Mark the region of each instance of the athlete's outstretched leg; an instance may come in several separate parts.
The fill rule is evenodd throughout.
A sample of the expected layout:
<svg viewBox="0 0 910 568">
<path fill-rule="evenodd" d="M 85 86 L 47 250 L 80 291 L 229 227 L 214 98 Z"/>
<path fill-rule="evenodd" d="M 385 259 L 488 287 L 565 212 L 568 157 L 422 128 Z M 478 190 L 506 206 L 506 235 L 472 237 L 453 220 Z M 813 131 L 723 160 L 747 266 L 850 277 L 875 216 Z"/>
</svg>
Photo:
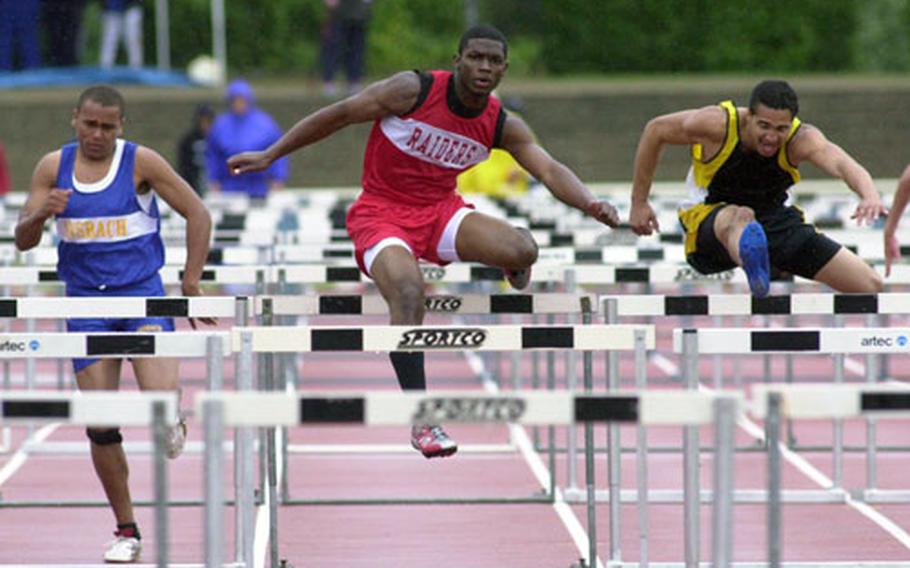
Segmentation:
<svg viewBox="0 0 910 568">
<path fill-rule="evenodd" d="M 746 274 L 751 291 L 757 297 L 763 297 L 768 294 L 770 286 L 770 266 L 767 240 L 764 229 L 755 219 L 754 213 L 749 207 L 731 206 L 725 207 L 718 212 L 714 221 L 714 231 L 719 242 L 723 243 L 730 257 L 742 267 Z"/>
<path fill-rule="evenodd" d="M 477 212 L 472 212 L 464 217 L 458 228 L 456 239 L 456 249 L 460 260 L 479 262 L 492 266 L 501 267 L 510 283 L 515 289 L 524 289 L 530 281 L 531 266 L 537 261 L 538 247 L 531 234 L 527 229 L 514 227 L 502 220 Z"/>
<path fill-rule="evenodd" d="M 817 281 L 821 282 L 842 293 L 859 293 L 872 294 L 882 292 L 884 285 L 882 277 L 861 258 L 843 246 L 813 277 Z"/>
<path fill-rule="evenodd" d="M 424 283 L 417 261 L 408 249 L 403 246 L 393 245 L 384 247 L 372 260 L 372 264 L 368 268 L 380 292 L 389 306 L 391 325 L 422 325 L 425 310 Z M 425 390 L 426 384 L 422 352 L 391 352 L 390 357 L 402 390 Z"/>
<path fill-rule="evenodd" d="M 409 249 L 402 244 L 386 245 L 378 251 L 368 251 L 364 256 L 366 267 L 389 306 L 391 325 L 422 325 L 425 309 L 424 282 L 417 261 Z M 439 425 L 417 424 L 412 427 L 411 444 L 427 458 L 450 456 L 457 451 L 457 445 Z M 426 384 L 423 352 L 390 352 L 390 358 L 402 390 L 426 390 Z"/>
</svg>

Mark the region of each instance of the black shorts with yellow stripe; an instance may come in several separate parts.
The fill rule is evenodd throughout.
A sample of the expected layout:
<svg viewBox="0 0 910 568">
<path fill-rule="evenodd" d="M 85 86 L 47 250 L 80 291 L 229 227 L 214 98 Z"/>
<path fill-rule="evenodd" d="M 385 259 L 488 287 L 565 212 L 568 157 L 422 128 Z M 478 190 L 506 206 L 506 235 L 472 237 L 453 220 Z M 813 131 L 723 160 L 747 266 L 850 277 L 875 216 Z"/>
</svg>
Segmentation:
<svg viewBox="0 0 910 568">
<path fill-rule="evenodd" d="M 756 212 L 756 218 L 765 230 L 768 242 L 770 262 L 773 272 L 784 272 L 811 279 L 840 249 L 841 245 L 816 230 L 814 226 L 806 222 L 802 211 L 794 205 Z M 715 234 L 714 223 L 717 214 L 727 203 L 706 204 L 702 203 L 679 212 L 679 219 L 686 233 L 685 242 L 687 262 L 702 274 L 710 274 L 729 270 L 737 266 Z"/>
</svg>

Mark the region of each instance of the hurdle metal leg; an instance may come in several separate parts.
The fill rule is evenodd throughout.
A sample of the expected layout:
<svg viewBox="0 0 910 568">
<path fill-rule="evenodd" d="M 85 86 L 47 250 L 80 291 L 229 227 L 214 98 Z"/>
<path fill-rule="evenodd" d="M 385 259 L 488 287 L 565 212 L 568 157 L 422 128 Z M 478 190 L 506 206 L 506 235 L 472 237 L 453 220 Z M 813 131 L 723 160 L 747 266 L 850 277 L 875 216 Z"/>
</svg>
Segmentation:
<svg viewBox="0 0 910 568">
<path fill-rule="evenodd" d="M 166 422 L 166 406 L 164 402 L 154 402 L 153 407 L 152 431 L 154 436 L 154 451 L 153 458 L 155 506 L 154 510 L 155 522 L 156 550 L 156 563 L 159 568 L 167 568 L 169 560 L 168 515 L 167 490 L 167 465 L 165 455 L 165 449 L 168 426 Z"/>
<path fill-rule="evenodd" d="M 734 487 L 733 451 L 735 446 L 734 435 L 736 416 L 736 405 L 735 400 L 720 398 L 714 401 L 715 420 L 714 489 L 712 524 L 713 553 L 712 558 L 714 568 L 728 568 L 732 563 L 732 545 L 734 520 L 732 495 Z"/>
<path fill-rule="evenodd" d="M 870 491 L 875 489 L 877 485 L 877 419 L 872 416 L 866 416 L 866 490 Z M 875 353 L 868 353 L 865 357 L 865 378 L 867 384 L 873 385 L 878 382 L 878 373 L 877 368 L 878 358 Z M 874 326 L 875 322 L 874 316 L 867 316 L 866 320 L 867 326 Z"/>
<path fill-rule="evenodd" d="M 766 437 L 768 452 L 767 466 L 768 488 L 767 523 L 768 537 L 768 561 L 770 568 L 779 568 L 781 563 L 781 454 L 778 441 L 780 436 L 780 424 L 781 396 L 777 393 L 768 393 L 768 411 L 766 419 Z"/>
<path fill-rule="evenodd" d="M 621 441 L 619 424 L 609 423 L 607 427 L 608 449 L 608 485 L 609 495 L 610 549 L 609 558 L 610 562 L 621 562 L 621 533 L 620 529 L 621 507 Z M 618 391 L 620 386 L 619 367 L 619 353 L 609 350 L 606 355 L 607 361 L 607 391 L 612 393 Z M 618 304 L 614 298 L 606 301 L 604 318 L 606 323 L 613 324 L 618 320 Z"/>
<path fill-rule="evenodd" d="M 684 453 L 684 522 L 685 560 L 687 568 L 698 568 L 700 559 L 700 486 L 699 463 L 699 432 L 697 426 L 685 426 L 683 443 Z M 683 336 L 683 370 L 686 389 L 695 391 L 699 388 L 697 335 L 687 328 Z"/>
<path fill-rule="evenodd" d="M 794 371 L 794 358 L 792 353 L 785 353 L 785 382 L 792 384 L 795 378 Z M 787 440 L 788 447 L 793 448 L 797 445 L 797 441 L 792 420 L 788 417 L 786 420 Z M 786 318 L 786 323 L 787 327 L 796 327 L 795 317 L 789 314 Z"/>
<path fill-rule="evenodd" d="M 236 501 L 235 514 L 235 551 L 236 561 L 249 567 L 253 565 L 254 519 L 255 507 L 254 480 L 254 430 L 250 427 L 240 427 L 235 430 L 235 497 Z M 246 391 L 253 389 L 252 370 L 252 335 L 245 331 L 241 336 L 241 350 L 235 360 L 236 378 L 235 382 L 237 390 Z"/>
<path fill-rule="evenodd" d="M 644 568 L 649 568 L 649 535 L 648 470 L 648 448 L 647 429 L 642 425 L 638 423 L 636 434 L 636 472 L 638 495 L 645 497 L 637 500 L 639 529 L 639 567 Z M 646 339 L 644 331 L 635 331 L 635 381 L 636 389 L 643 391 L 647 388 L 647 362 Z"/>
<path fill-rule="evenodd" d="M 223 521 L 223 453 L 224 429 L 223 402 L 219 400 L 209 400 L 204 402 L 204 414 L 203 419 L 205 443 L 204 477 L 205 489 L 205 563 L 207 568 L 219 568 L 222 564 L 223 536 L 224 532 Z"/>
<path fill-rule="evenodd" d="M 577 437 L 577 431 L 575 426 L 568 426 L 566 430 L 567 468 L 567 487 L 573 490 L 578 489 L 578 475 L 577 460 L 578 456 Z M 566 389 L 574 392 L 577 388 L 577 358 L 575 350 L 565 350 L 564 356 L 566 380 Z M 574 269 L 567 269 L 564 274 L 564 286 L 566 292 L 574 293 L 577 288 L 575 283 L 576 277 Z M 576 323 L 577 319 L 574 314 L 569 314 L 567 323 L 571 325 Z"/>
<path fill-rule="evenodd" d="M 842 487 L 843 473 L 844 433 L 844 423 L 842 419 L 833 419 L 833 426 L 832 481 L 834 489 Z M 844 361 L 845 355 L 842 353 L 837 353 L 833 355 L 834 371 L 834 385 L 844 384 Z"/>
<path fill-rule="evenodd" d="M 594 449 L 595 445 L 593 424 L 587 420 L 584 424 L 584 447 L 586 490 L 586 499 L 589 547 L 588 565 L 592 567 L 597 565 L 596 497 L 596 476 L 594 456 Z M 591 393 L 593 389 L 593 353 L 586 350 L 583 354 L 583 387 L 585 393 Z M 590 309 L 584 310 L 583 320 L 585 324 L 590 324 L 592 319 Z M 570 426 L 573 432 L 572 438 L 574 439 L 574 428 Z"/>
</svg>

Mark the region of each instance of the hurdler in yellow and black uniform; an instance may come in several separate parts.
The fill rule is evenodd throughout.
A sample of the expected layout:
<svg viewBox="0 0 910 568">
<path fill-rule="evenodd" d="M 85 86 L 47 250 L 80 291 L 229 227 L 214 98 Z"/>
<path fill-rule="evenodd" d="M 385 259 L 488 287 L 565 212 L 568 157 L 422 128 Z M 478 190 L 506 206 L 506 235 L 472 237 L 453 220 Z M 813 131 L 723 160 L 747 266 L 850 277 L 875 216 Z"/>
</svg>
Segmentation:
<svg viewBox="0 0 910 568">
<path fill-rule="evenodd" d="M 754 211 L 756 219 L 763 227 L 767 237 L 770 263 L 776 270 L 811 278 L 837 253 L 841 245 L 817 231 L 813 225 L 806 223 L 802 209 L 786 205 L 789 189 L 800 180 L 800 173 L 787 157 L 788 144 L 799 131 L 801 121 L 794 116 L 789 134 L 775 157 L 766 157 L 744 148 L 740 140 L 738 112 L 732 101 L 725 101 L 719 104 L 726 111 L 727 119 L 726 137 L 719 151 L 712 157 L 704 157 L 702 144 L 691 145 L 693 163 L 687 181 L 692 198 L 679 210 L 679 219 L 686 232 L 685 249 L 688 263 L 701 273 L 708 274 L 736 268 L 737 264 L 731 259 L 723 244 L 717 240 L 713 227 L 715 215 L 727 204 L 750 207 Z"/>
</svg>

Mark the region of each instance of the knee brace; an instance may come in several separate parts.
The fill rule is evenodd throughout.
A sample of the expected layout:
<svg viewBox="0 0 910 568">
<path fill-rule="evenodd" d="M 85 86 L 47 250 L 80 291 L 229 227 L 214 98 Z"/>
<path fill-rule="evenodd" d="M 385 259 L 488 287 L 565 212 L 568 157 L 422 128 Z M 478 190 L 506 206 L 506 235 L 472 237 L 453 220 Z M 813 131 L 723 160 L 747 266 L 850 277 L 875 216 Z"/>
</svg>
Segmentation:
<svg viewBox="0 0 910 568">
<path fill-rule="evenodd" d="M 122 443 L 123 439 L 119 428 L 104 429 L 88 428 L 86 430 L 87 437 L 96 445 L 103 446 Z"/>
</svg>

